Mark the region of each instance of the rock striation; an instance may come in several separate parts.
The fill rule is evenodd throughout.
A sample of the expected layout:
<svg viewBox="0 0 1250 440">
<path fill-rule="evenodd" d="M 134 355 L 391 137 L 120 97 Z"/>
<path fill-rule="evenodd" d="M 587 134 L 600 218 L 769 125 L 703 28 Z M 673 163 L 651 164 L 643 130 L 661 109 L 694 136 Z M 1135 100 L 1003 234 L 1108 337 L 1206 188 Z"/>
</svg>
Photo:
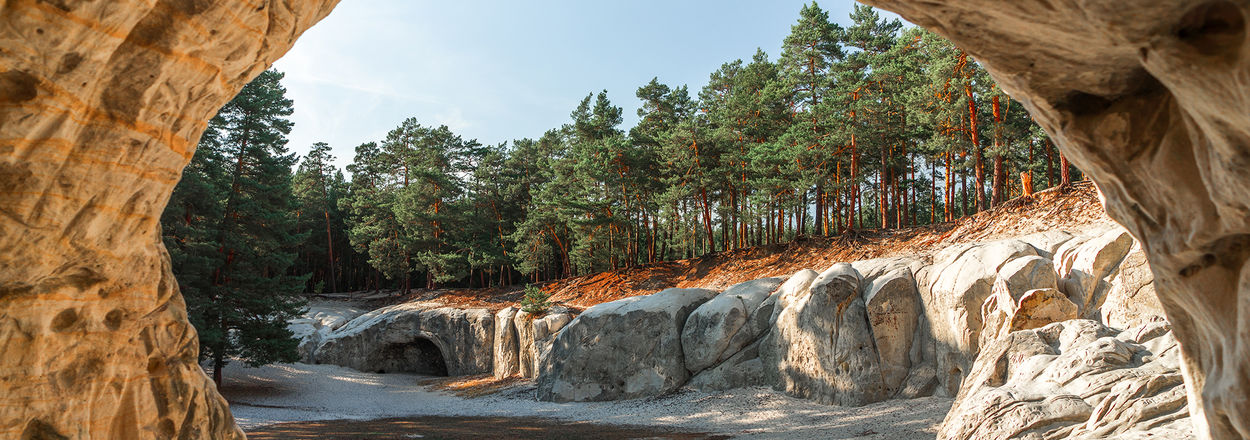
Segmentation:
<svg viewBox="0 0 1250 440">
<path fill-rule="evenodd" d="M 1250 333 L 1242 330 L 1250 326 L 1250 171 L 1250 95 L 1244 93 L 1250 62 L 1246 25 L 1250 4 L 1244 1 L 1149 0 L 1056 2 L 1048 0 L 865 0 L 948 37 L 984 65 L 1004 91 L 1023 103 L 1035 120 L 1050 133 L 1066 156 L 1100 186 L 1108 213 L 1139 240 L 1155 276 L 1159 299 L 1181 344 L 1183 365 L 1198 436 L 1223 439 L 1250 437 Z"/>
<path fill-rule="evenodd" d="M 184 305 L 158 233 L 158 220 L 183 167 L 189 162 L 206 121 L 244 85 L 289 49 L 298 35 L 328 14 L 338 0 L 259 1 L 201 0 L 108 1 L 15 1 L 0 6 L 0 141 L 0 353 L 0 397 L 0 438 L 242 438 L 225 403 L 198 365 L 197 337 L 186 318 Z"/>
</svg>

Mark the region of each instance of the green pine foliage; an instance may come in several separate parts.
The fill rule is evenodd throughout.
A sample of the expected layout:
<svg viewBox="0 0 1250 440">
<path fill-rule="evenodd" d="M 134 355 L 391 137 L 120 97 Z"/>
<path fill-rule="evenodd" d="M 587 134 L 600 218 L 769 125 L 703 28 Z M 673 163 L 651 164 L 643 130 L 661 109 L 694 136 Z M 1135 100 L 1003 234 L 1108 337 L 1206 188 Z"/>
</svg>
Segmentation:
<svg viewBox="0 0 1250 440">
<path fill-rule="evenodd" d="M 551 294 L 546 292 L 534 285 L 528 285 L 523 290 L 524 294 L 520 303 L 521 310 L 532 315 L 541 315 L 551 308 L 550 298 Z"/>
<path fill-rule="evenodd" d="M 234 358 L 251 365 L 297 360 L 296 343 L 287 327 L 287 321 L 300 313 L 304 304 L 301 295 L 307 277 L 293 272 L 297 245 L 306 238 L 295 230 L 298 207 L 292 189 L 292 169 L 296 157 L 286 152 L 286 136 L 291 128 L 292 105 L 280 83 L 283 74 L 271 70 L 262 73 L 214 116 L 202 138 L 198 152 L 177 188 L 162 218 L 163 235 L 180 288 L 186 298 L 189 318 L 198 330 L 202 358 L 210 360 L 216 383 L 220 383 L 222 368 Z"/>
<path fill-rule="evenodd" d="M 162 221 L 180 283 L 189 298 L 225 296 L 217 282 L 223 266 L 232 281 L 257 265 L 222 264 L 222 249 L 235 249 L 235 258 L 268 258 L 266 275 L 284 279 L 265 292 L 287 292 L 293 274 L 309 274 L 297 287 L 307 292 L 456 287 L 491 287 L 540 282 L 818 236 L 833 236 L 865 229 L 901 228 L 951 221 L 989 209 L 1022 194 L 1021 173 L 1031 174 L 1034 190 L 1060 185 L 1064 159 L 1020 104 L 1000 89 L 975 59 L 938 35 L 883 18 L 871 7 L 856 6 L 847 26 L 838 26 L 817 3 L 803 7 L 775 57 L 757 49 L 749 58 L 723 63 L 699 90 L 652 79 L 633 91 L 640 104 L 636 126 L 623 127 L 623 109 L 601 90 L 572 105 L 567 122 L 538 136 L 490 146 L 463 138 L 447 127 L 422 125 L 417 119 L 406 119 L 383 139 L 360 144 L 346 170 L 335 169 L 327 144 L 316 144 L 290 176 L 293 159 L 285 155 L 281 117 L 264 117 L 261 103 L 283 113 L 280 95 L 229 107 L 211 124 Z M 204 322 L 205 346 L 225 347 L 232 336 Z M 193 303 L 193 312 L 209 318 L 225 314 Z M 251 238 L 261 225 L 283 231 Z M 245 254 L 246 247 L 274 252 Z M 236 170 L 241 152 L 248 166 Z M 267 147 L 268 159 L 255 155 Z"/>
</svg>

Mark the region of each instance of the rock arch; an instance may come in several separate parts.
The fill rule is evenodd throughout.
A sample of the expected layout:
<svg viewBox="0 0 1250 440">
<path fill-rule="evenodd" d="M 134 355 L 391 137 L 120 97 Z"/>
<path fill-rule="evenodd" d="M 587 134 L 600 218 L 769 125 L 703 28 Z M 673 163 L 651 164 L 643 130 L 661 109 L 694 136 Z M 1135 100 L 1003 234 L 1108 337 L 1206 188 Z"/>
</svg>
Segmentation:
<svg viewBox="0 0 1250 440">
<path fill-rule="evenodd" d="M 1023 103 L 1075 164 L 1088 173 L 1102 190 L 1109 215 L 1126 226 L 1142 244 L 1159 285 L 1157 291 L 1182 347 L 1191 412 L 1200 436 L 1225 439 L 1250 437 L 1250 275 L 1250 89 L 1250 46 L 1247 42 L 1246 21 L 1250 3 L 1244 0 L 1097 0 L 1072 2 L 1044 0 L 865 0 L 949 37 L 983 64 L 1006 91 Z"/>
<path fill-rule="evenodd" d="M 195 364 L 197 344 L 156 230 L 159 215 L 209 116 L 255 75 L 285 52 L 299 34 L 327 14 L 338 1 L 122 0 L 104 2 L 12 0 L 0 12 L 0 134 L 0 352 L 0 394 L 14 402 L 0 407 L 0 437 L 137 437 L 241 438 L 224 403 Z M 1069 156 L 1103 188 L 1109 211 L 1142 241 L 1160 285 L 1159 296 L 1183 346 L 1194 419 L 1208 422 L 1198 432 L 1217 438 L 1250 437 L 1250 184 L 1250 95 L 1244 90 L 1250 73 L 1250 45 L 1245 44 L 1247 1 L 1136 0 L 1064 2 L 1045 0 L 869 0 L 954 39 L 985 64 L 1002 86 L 1025 104 Z"/>
<path fill-rule="evenodd" d="M 37 1 L 15 0 L 0 4 L 0 143 L 0 353 L 0 438 L 242 438 L 225 403 L 196 363 L 198 347 L 158 232 L 160 214 L 208 119 L 246 83 L 289 49 L 297 36 L 328 13 L 337 0 L 276 1 L 194 0 Z"/>
<path fill-rule="evenodd" d="M 377 372 L 385 374 L 394 372 L 411 373 L 435 376 L 448 376 L 448 367 L 443 348 L 431 338 L 420 336 L 408 342 L 389 344 L 381 348 L 377 354 L 379 358 Z"/>
</svg>

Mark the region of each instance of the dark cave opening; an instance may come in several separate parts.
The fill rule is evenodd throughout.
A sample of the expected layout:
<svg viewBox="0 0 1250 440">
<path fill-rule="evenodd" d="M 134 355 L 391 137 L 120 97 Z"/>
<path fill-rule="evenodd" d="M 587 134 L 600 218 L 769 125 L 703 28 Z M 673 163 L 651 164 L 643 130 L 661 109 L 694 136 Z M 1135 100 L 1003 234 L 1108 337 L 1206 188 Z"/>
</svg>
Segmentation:
<svg viewBox="0 0 1250 440">
<path fill-rule="evenodd" d="M 442 352 L 438 346 L 430 340 L 425 338 L 417 338 L 411 342 L 391 344 L 383 348 L 380 352 L 381 361 L 377 373 L 411 373 L 434 376 L 448 376 L 448 368 Z"/>
</svg>

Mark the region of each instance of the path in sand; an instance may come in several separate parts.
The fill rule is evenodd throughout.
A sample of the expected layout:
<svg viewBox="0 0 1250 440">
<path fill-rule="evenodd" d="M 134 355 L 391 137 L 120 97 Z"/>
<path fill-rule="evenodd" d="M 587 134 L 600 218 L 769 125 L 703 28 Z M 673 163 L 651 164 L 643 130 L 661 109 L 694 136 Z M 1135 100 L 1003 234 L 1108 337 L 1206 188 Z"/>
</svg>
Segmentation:
<svg viewBox="0 0 1250 440">
<path fill-rule="evenodd" d="M 951 404 L 951 399 L 933 398 L 889 401 L 857 408 L 828 406 L 789 397 L 764 387 L 739 389 L 721 393 L 681 392 L 666 396 L 614 402 L 555 403 L 534 401 L 534 387 L 527 382 L 491 396 L 468 399 L 428 390 L 416 384 L 423 376 L 404 374 L 371 374 L 331 365 L 281 364 L 249 369 L 236 362 L 227 367 L 222 390 L 239 425 L 248 430 L 281 422 L 343 419 L 364 420 L 419 416 L 467 416 L 545 418 L 601 424 L 643 426 L 725 434 L 738 438 L 837 439 L 934 439 L 937 428 Z"/>
</svg>

